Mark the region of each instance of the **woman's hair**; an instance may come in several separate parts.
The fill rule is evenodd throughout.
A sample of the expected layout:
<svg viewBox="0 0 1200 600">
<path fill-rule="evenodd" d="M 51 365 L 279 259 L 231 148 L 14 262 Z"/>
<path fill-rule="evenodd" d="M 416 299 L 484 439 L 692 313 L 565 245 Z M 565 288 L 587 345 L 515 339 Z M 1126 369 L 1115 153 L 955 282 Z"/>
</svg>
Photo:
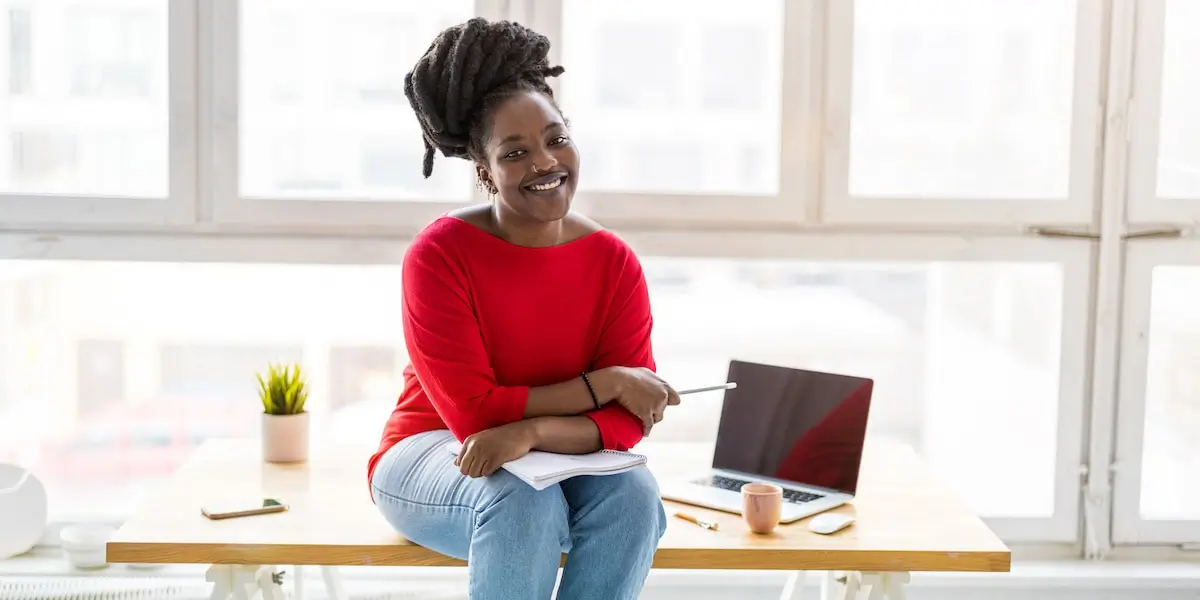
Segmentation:
<svg viewBox="0 0 1200 600">
<path fill-rule="evenodd" d="M 541 92 L 553 102 L 553 94 L 545 79 L 563 73 L 562 66 L 550 67 L 547 59 L 550 43 L 546 37 L 515 22 L 505 21 L 490 22 L 482 18 L 474 18 L 464 23 L 451 27 L 441 32 L 405 78 L 405 93 L 421 125 L 425 147 L 423 174 L 427 178 L 431 175 L 435 149 L 445 156 L 483 161 L 490 110 L 517 91 L 527 90 Z"/>
</svg>

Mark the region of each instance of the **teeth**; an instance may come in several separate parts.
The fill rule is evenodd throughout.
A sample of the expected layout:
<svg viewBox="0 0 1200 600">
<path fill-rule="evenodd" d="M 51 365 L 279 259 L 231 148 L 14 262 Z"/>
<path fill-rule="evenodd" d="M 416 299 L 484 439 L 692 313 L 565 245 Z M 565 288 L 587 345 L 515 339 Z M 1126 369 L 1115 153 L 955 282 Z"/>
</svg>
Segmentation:
<svg viewBox="0 0 1200 600">
<path fill-rule="evenodd" d="M 528 186 L 530 190 L 541 191 L 547 191 L 559 187 L 563 182 L 565 178 L 559 178 L 552 182 L 540 185 L 536 185 Z"/>
</svg>

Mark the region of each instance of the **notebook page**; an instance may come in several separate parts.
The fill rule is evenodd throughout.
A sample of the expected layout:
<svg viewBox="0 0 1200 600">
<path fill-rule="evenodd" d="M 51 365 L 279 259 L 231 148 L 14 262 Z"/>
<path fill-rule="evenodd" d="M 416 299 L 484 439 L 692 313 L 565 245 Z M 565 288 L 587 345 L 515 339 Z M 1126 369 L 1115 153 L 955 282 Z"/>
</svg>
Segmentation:
<svg viewBox="0 0 1200 600">
<path fill-rule="evenodd" d="M 503 468 L 538 489 L 543 489 L 551 484 L 576 475 L 606 475 L 624 472 L 644 464 L 648 461 L 645 456 L 628 452 L 604 451 L 580 455 L 558 454 L 534 450 L 524 456 L 504 464 Z M 461 450 L 461 443 L 451 442 L 446 448 L 453 454 L 458 454 Z"/>
<path fill-rule="evenodd" d="M 554 478 L 566 475 L 578 475 L 582 474 L 599 475 L 623 472 L 647 462 L 644 456 L 629 453 L 601 452 L 578 455 L 561 454 L 533 451 L 522 457 L 504 464 L 504 468 L 525 479 L 534 481 Z"/>
</svg>

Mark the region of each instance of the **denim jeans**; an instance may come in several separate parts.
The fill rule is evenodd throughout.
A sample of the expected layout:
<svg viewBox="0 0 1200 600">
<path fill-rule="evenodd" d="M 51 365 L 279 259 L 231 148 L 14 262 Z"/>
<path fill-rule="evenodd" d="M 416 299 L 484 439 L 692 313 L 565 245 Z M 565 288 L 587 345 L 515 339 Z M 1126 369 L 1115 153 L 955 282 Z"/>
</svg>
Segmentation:
<svg viewBox="0 0 1200 600">
<path fill-rule="evenodd" d="M 374 500 L 387 521 L 409 540 L 437 552 L 468 561 L 470 599 L 475 600 L 548 600 L 553 592 L 563 551 L 568 553 L 558 591 L 559 600 L 632 600 L 637 598 L 647 576 L 657 544 L 667 525 L 656 481 L 646 468 L 609 476 L 576 476 L 539 492 L 502 469 L 487 477 L 471 478 L 460 473 L 445 445 L 453 439 L 449 431 L 439 430 L 408 437 L 391 448 L 379 461 L 371 481 Z"/>
</svg>

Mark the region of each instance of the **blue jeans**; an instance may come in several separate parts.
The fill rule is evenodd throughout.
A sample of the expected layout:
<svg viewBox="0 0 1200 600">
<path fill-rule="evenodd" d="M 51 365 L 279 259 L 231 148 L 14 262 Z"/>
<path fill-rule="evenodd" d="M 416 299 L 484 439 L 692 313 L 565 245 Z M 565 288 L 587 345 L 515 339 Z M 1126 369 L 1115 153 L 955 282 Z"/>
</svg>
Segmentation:
<svg viewBox="0 0 1200 600">
<path fill-rule="evenodd" d="M 659 540 L 667 527 L 656 479 L 644 468 L 609 477 L 576 476 L 539 492 L 502 469 L 487 477 L 473 478 L 461 475 L 445 445 L 453 439 L 449 431 L 439 430 L 408 437 L 389 449 L 377 464 L 372 481 L 372 493 L 377 506 L 389 523 L 409 540 L 436 552 L 468 561 L 470 599 L 475 600 L 549 599 L 552 595 L 563 551 L 568 553 L 558 592 L 559 600 L 636 600 L 648 573 Z"/>
</svg>

